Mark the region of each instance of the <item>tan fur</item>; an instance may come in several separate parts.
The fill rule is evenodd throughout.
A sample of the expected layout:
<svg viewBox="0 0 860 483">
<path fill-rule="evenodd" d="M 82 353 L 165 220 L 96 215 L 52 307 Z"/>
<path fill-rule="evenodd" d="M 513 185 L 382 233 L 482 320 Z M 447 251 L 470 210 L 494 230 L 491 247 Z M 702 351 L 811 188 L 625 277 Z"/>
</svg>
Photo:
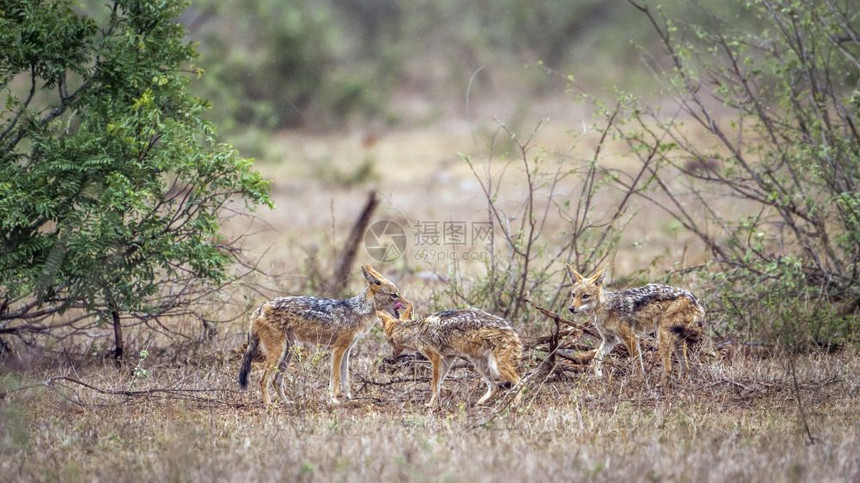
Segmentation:
<svg viewBox="0 0 860 483">
<path fill-rule="evenodd" d="M 516 370 L 522 354 L 522 344 L 515 330 L 503 319 L 476 309 L 444 311 L 416 320 L 410 320 L 412 305 L 407 302 L 407 309 L 399 320 L 384 312 L 378 312 L 385 335 L 397 355 L 404 349 L 420 351 L 432 363 L 431 398 L 427 406 L 432 407 L 437 401 L 442 384 L 455 359 L 459 356 L 467 358 L 487 384 L 487 391 L 476 404 L 481 405 L 498 392 L 498 386 L 494 380 L 494 375 L 514 386 L 521 380 Z"/>
<path fill-rule="evenodd" d="M 639 342 L 640 335 L 656 331 L 658 342 L 658 352 L 663 368 L 660 385 L 668 384 L 672 369 L 672 355 L 674 351 L 679 363 L 679 377 L 687 379 L 689 372 L 687 353 L 688 341 L 696 341 L 701 337 L 704 311 L 696 298 L 688 291 L 667 285 L 651 284 L 641 287 L 615 292 L 604 290 L 605 270 L 599 270 L 590 277 L 583 277 L 568 264 L 568 272 L 572 282 L 570 312 L 590 314 L 602 340 L 595 359 L 595 371 L 598 376 L 602 375 L 602 364 L 604 356 L 612 350 L 619 341 L 624 343 L 630 355 L 638 361 L 637 368 L 640 376 L 644 378 L 644 369 Z"/>
<path fill-rule="evenodd" d="M 329 390 L 331 402 L 336 402 L 341 391 L 347 399 L 351 397 L 348 368 L 350 351 L 357 341 L 370 329 L 377 319 L 376 310 L 387 310 L 397 315 L 397 307 L 404 304 L 397 287 L 367 264 L 361 268 L 368 285 L 363 293 L 350 299 L 336 300 L 304 296 L 279 298 L 265 303 L 255 311 L 249 326 L 249 342 L 239 377 L 239 386 L 246 387 L 251 360 L 258 356 L 257 347 L 263 352 L 265 358 L 263 375 L 260 381 L 260 388 L 264 404 L 269 407 L 271 403 L 268 392 L 269 385 L 274 382 L 281 402 L 288 402 L 283 389 L 283 376 L 292 356 L 292 346 L 298 341 L 331 346 L 333 351 Z"/>
</svg>

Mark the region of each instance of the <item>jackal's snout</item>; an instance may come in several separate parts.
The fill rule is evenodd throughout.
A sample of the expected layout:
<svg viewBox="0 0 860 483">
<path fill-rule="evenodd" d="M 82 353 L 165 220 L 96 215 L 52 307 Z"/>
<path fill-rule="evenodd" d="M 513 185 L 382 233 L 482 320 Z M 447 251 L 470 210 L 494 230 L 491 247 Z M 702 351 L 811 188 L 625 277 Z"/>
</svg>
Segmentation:
<svg viewBox="0 0 860 483">
<path fill-rule="evenodd" d="M 397 300 L 393 305 L 393 314 L 396 318 L 400 318 L 401 310 L 405 308 L 405 304 L 400 300 Z"/>
<path fill-rule="evenodd" d="M 396 319 L 400 319 L 407 306 L 407 301 L 403 297 L 398 294 L 391 294 L 386 302 L 379 307 L 382 310 L 390 314 Z"/>
</svg>

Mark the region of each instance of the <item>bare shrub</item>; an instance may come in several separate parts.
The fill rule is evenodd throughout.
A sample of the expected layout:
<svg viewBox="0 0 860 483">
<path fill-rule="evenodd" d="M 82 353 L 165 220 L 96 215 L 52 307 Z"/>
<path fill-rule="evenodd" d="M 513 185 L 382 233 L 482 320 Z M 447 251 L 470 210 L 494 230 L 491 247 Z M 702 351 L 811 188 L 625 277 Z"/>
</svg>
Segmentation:
<svg viewBox="0 0 860 483">
<path fill-rule="evenodd" d="M 857 128 L 857 68 L 860 64 L 860 22 L 847 3 L 831 0 L 813 3 L 764 0 L 750 3 L 748 11 L 768 27 L 755 33 L 732 32 L 727 28 L 714 34 L 694 26 L 683 28 L 641 3 L 630 1 L 652 24 L 672 62 L 668 70 L 656 68 L 675 109 L 672 113 L 631 100 L 627 113 L 628 123 L 616 131 L 643 163 L 650 179 L 648 192 L 637 192 L 671 216 L 703 243 L 713 256 L 712 282 L 720 288 L 719 309 L 727 314 L 723 330 L 773 338 L 779 343 L 795 346 L 829 346 L 856 339 L 856 325 L 860 299 L 860 135 Z M 781 322 L 786 311 L 801 325 L 790 330 Z"/>
<path fill-rule="evenodd" d="M 568 152 L 560 155 L 540 149 L 535 143 L 543 124 L 538 125 L 524 140 L 504 126 L 499 127 L 490 140 L 489 155 L 483 163 L 464 155 L 464 160 L 479 183 L 487 205 L 487 220 L 497 229 L 483 275 L 465 277 L 454 265 L 454 275 L 439 298 L 454 303 L 468 302 L 516 322 L 544 320 L 527 301 L 531 301 L 556 312 L 561 311 L 567 299 L 564 263 L 570 263 L 590 271 L 614 255 L 624 229 L 633 217 L 631 202 L 649 168 L 647 162 L 632 174 L 630 186 L 620 190 L 614 181 L 619 173 L 598 163 L 610 139 L 610 133 L 615 129 L 617 117 L 611 115 L 607 124 L 587 134 L 595 137 L 595 144 L 588 159 L 575 155 L 576 145 L 585 135 L 580 136 Z"/>
</svg>

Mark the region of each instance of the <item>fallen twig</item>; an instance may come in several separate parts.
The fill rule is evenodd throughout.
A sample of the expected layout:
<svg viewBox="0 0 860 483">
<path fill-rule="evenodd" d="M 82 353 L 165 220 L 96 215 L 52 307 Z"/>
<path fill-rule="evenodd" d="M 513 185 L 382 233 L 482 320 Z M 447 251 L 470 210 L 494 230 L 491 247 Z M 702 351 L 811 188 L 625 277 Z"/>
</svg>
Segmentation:
<svg viewBox="0 0 860 483">
<path fill-rule="evenodd" d="M 143 390 L 117 390 L 101 388 L 75 378 L 64 376 L 56 376 L 48 379 L 38 384 L 24 386 L 0 393 L 1 400 L 11 393 L 41 387 L 55 388 L 60 387 L 67 387 L 62 383 L 69 383 L 77 385 L 103 395 L 124 397 L 129 400 L 141 398 L 155 397 L 155 396 L 206 403 L 214 403 L 223 405 L 236 406 L 235 402 L 208 397 L 200 397 L 195 394 L 212 393 L 242 394 L 240 390 L 223 388 L 203 389 L 165 388 L 155 388 Z M 80 401 L 72 401 L 79 405 L 88 405 Z"/>
</svg>

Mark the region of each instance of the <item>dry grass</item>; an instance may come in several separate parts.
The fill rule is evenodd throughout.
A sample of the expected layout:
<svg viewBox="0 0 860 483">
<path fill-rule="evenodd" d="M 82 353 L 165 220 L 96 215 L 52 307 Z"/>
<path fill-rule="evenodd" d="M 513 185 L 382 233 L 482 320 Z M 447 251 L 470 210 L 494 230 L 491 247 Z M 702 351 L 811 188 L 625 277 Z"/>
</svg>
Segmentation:
<svg viewBox="0 0 860 483">
<path fill-rule="evenodd" d="M 428 411 L 423 405 L 429 397 L 426 368 L 420 364 L 393 366 L 384 360 L 387 349 L 376 334 L 361 344 L 352 365 L 355 400 L 334 407 L 325 403 L 328 354 L 309 350 L 300 365 L 290 367 L 288 395 L 294 403 L 264 412 L 255 383 L 247 393 L 234 390 L 238 359 L 230 354 L 233 336 L 188 349 L 187 354 L 147 358 L 142 365 L 150 372 L 146 378 L 134 378 L 131 367 L 121 371 L 92 364 L 74 369 L 25 372 L 4 378 L 6 390 L 63 375 L 110 393 L 103 393 L 67 379 L 54 379 L 47 385 L 11 392 L 0 402 L 0 481 L 426 481 L 500 481 L 545 479 L 627 481 L 856 481 L 860 476 L 860 426 L 857 422 L 860 359 L 853 353 L 799 357 L 797 364 L 801 398 L 815 442 L 808 445 L 783 357 L 753 357 L 738 351 L 732 358 L 698 365 L 698 376 L 688 384 L 664 391 L 646 389 L 634 376 L 625 374 L 627 359 L 616 359 L 616 371 L 607 381 L 572 369 L 562 379 L 529 384 L 519 402 L 507 406 L 503 397 L 482 408 L 472 406 L 484 389 L 478 377 L 464 365 L 446 381 L 442 410 Z M 656 361 L 651 360 L 650 375 L 658 374 Z"/>
<path fill-rule="evenodd" d="M 505 140 L 511 133 L 500 128 L 500 123 L 488 122 L 482 125 L 455 123 L 406 130 L 372 131 L 375 141 L 371 146 L 362 142 L 367 133 L 358 131 L 336 136 L 307 133 L 286 133 L 277 138 L 270 161 L 257 166 L 272 183 L 276 210 L 260 212 L 252 249 L 260 253 L 267 250 L 263 266 L 276 273 L 296 272 L 311 251 L 325 263 L 344 240 L 369 188 L 378 189 L 382 200 L 375 218 L 394 220 L 406 228 L 411 238 L 419 221 L 480 223 L 488 220 L 487 204 L 479 182 L 460 156 L 470 156 L 482 177 L 491 172 L 493 186 L 501 187 L 497 206 L 515 222 L 527 199 L 527 186 L 517 151 Z M 680 234 L 678 224 L 640 198 L 633 199 L 628 210 L 629 221 L 612 267 L 624 275 L 643 268 L 656 277 L 666 270 L 702 264 L 708 257 L 698 240 Z M 540 126 L 530 145 L 529 158 L 543 160 L 542 173 L 550 174 L 562 163 L 571 168 L 593 159 L 598 132 L 580 133 L 593 119 L 579 109 L 565 117 L 561 111 L 551 110 L 562 118 L 543 123 L 524 121 L 525 128 L 515 134 L 523 142 Z M 547 197 L 548 185 L 541 188 L 535 201 L 537 213 L 567 200 L 576 201 L 581 180 L 574 176 L 558 186 L 552 200 Z M 347 176 L 369 162 L 377 175 L 368 181 L 346 187 L 315 179 L 319 164 L 338 173 L 333 178 Z M 417 260 L 413 251 L 392 265 L 405 272 L 431 271 L 446 273 L 451 260 Z M 618 154 L 627 148 L 615 144 L 605 147 L 599 164 L 615 169 L 635 170 L 638 161 Z M 597 198 L 600 203 L 593 207 L 593 217 L 612 217 L 615 199 L 622 194 L 608 189 Z M 560 241 L 568 224 L 556 216 L 550 216 L 543 237 L 549 246 Z M 462 268 L 466 272 L 482 269 L 483 261 L 464 262 Z M 737 211 L 737 203 L 714 200 L 721 205 Z M 679 266 L 678 251 L 684 252 Z"/>
</svg>

